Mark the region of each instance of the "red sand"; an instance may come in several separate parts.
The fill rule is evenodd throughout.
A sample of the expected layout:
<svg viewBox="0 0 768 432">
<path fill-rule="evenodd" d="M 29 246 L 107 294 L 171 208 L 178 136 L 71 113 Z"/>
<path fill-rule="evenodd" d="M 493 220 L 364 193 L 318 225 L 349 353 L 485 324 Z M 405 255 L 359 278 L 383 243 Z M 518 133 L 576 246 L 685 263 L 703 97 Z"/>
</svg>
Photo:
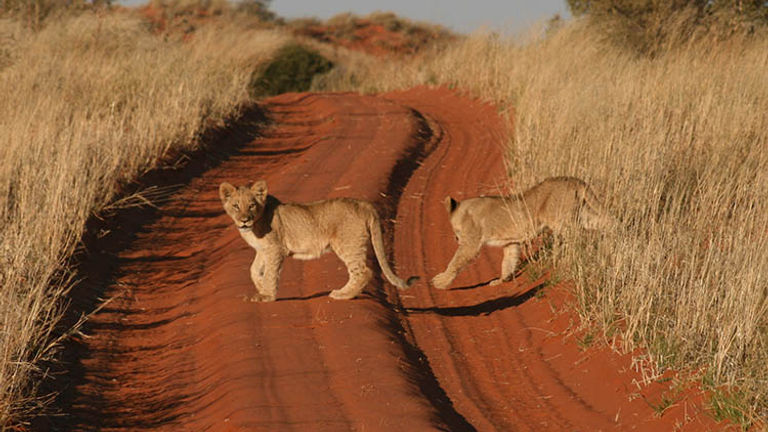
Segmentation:
<svg viewBox="0 0 768 432">
<path fill-rule="evenodd" d="M 444 267 L 456 247 L 441 200 L 448 192 L 457 198 L 506 190 L 501 148 L 505 131 L 495 108 L 442 89 L 418 89 L 378 96 L 290 94 L 272 98 L 264 103 L 275 123 L 227 160 L 191 179 L 160 208 L 159 213 L 139 229 L 130 245 L 111 261 L 112 281 L 101 296 L 116 298 L 91 319 L 78 363 L 68 427 L 73 429 L 130 430 L 358 430 L 363 431 L 468 430 L 590 431 L 597 430 L 711 430 L 719 427 L 701 411 L 697 397 L 679 396 L 660 418 L 652 407 L 666 391 L 662 384 L 640 389 L 632 383 L 640 377 L 630 369 L 630 357 L 616 355 L 604 348 L 581 351 L 568 327 L 577 319 L 563 305 L 563 288 L 550 288 L 534 297 L 538 285 L 524 276 L 496 288 L 478 284 L 496 275 L 501 251 L 488 250 L 455 281 L 453 290 L 437 291 L 425 282 Z M 326 293 L 344 284 L 347 273 L 333 254 L 314 261 L 286 260 L 276 302 L 253 304 L 240 299 L 253 291 L 248 270 L 253 254 L 222 210 L 216 191 L 220 181 L 240 183 L 266 177 L 272 194 L 284 201 L 306 201 L 342 195 L 373 200 L 383 214 L 397 274 L 421 276 L 423 280 L 404 293 L 377 279 L 358 300 L 334 301 Z"/>
</svg>

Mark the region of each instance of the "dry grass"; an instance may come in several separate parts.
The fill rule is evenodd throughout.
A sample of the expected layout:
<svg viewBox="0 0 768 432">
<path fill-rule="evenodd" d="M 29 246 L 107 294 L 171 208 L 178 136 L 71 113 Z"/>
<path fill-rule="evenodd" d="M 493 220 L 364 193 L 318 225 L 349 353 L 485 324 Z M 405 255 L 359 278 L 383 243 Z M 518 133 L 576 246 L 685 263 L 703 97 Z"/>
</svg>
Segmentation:
<svg viewBox="0 0 768 432">
<path fill-rule="evenodd" d="M 253 69 L 271 56 L 288 39 L 279 33 L 247 30 L 236 26 L 199 31 L 185 43 L 149 35 L 143 22 L 124 16 L 99 16 L 90 14 L 51 23 L 36 34 L 11 21 L 0 21 L 0 94 L 4 95 L 0 110 L 0 269 L 0 428 L 39 410 L 43 401 L 35 397 L 35 386 L 46 373 L 38 367 L 55 352 L 56 342 L 51 340 L 51 331 L 63 309 L 61 297 L 71 279 L 64 263 L 74 251 L 88 217 L 106 207 L 115 197 L 118 187 L 157 165 L 166 155 L 195 148 L 197 135 L 205 128 L 221 123 L 249 100 L 247 88 Z"/>
<path fill-rule="evenodd" d="M 627 347 L 648 346 L 657 369 L 672 366 L 689 370 L 705 369 L 703 381 L 713 389 L 726 384 L 737 398 L 722 398 L 745 417 L 730 415 L 733 420 L 745 422 L 768 415 L 768 220 L 768 39 L 759 38 L 692 44 L 667 51 L 650 60 L 631 55 L 603 41 L 601 35 L 580 21 L 523 40 L 506 39 L 493 34 L 478 34 L 450 49 L 411 61 L 382 65 L 357 57 L 354 65 L 339 69 L 320 84 L 323 88 L 377 91 L 431 83 L 458 87 L 515 111 L 515 134 L 509 150 L 510 177 L 516 185 L 527 186 L 549 175 L 573 175 L 582 177 L 604 193 L 609 209 L 621 222 L 621 229 L 601 236 L 580 235 L 571 237 L 554 255 L 555 265 L 578 282 L 577 295 L 582 316 L 603 326 L 608 336 L 619 335 Z"/>
<path fill-rule="evenodd" d="M 515 111 L 515 135 L 509 147 L 510 178 L 522 188 L 551 175 L 577 175 L 602 190 L 610 210 L 621 222 L 621 229 L 601 236 L 573 235 L 552 255 L 556 266 L 578 282 L 577 295 L 582 315 L 623 340 L 626 348 L 638 345 L 649 347 L 656 367 L 705 368 L 705 384 L 731 386 L 732 394 L 716 392 L 718 409 L 734 419 L 768 418 L 768 202 L 768 73 L 768 40 L 738 40 L 686 46 L 648 60 L 626 54 L 579 21 L 537 37 L 517 40 L 484 33 L 410 60 L 382 62 L 360 54 L 346 53 L 343 64 L 317 83 L 318 88 L 372 92 L 425 84 L 457 86 Z M 37 367 L 56 350 L 50 331 L 62 311 L 61 296 L 70 277 L 64 264 L 77 245 L 87 218 L 112 203 L 119 186 L 156 165 L 167 154 L 194 148 L 198 132 L 230 115 L 248 100 L 247 89 L 252 70 L 285 43 L 284 35 L 232 26 L 203 28 L 185 42 L 151 36 L 140 22 L 127 18 L 85 16 L 51 24 L 36 34 L 10 21 L 0 21 L 0 146 L 0 362 L 0 428 L 44 402 L 35 398 L 35 384 L 46 373 Z"/>
</svg>

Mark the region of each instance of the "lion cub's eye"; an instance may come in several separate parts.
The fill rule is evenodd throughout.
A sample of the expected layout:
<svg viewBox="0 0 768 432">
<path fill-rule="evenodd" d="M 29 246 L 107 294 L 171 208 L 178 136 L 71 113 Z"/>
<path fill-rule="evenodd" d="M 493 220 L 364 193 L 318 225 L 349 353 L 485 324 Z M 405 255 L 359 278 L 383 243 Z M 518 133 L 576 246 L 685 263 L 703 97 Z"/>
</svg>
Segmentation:
<svg viewBox="0 0 768 432">
<path fill-rule="evenodd" d="M 251 203 L 249 209 L 253 210 L 254 209 L 256 208 L 256 204 L 255 203 Z"/>
<path fill-rule="evenodd" d="M 240 210 L 239 206 L 238 204 L 234 204 L 232 205 L 235 210 Z"/>
</svg>

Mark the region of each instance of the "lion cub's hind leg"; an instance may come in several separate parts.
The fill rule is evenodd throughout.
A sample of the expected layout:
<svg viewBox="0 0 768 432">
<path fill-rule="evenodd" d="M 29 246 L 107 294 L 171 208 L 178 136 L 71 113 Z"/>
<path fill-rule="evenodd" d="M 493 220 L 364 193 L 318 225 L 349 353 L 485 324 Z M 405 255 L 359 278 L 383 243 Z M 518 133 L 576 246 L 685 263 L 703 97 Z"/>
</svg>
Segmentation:
<svg viewBox="0 0 768 432">
<path fill-rule="evenodd" d="M 514 277 L 514 273 L 519 261 L 521 250 L 520 244 L 515 243 L 504 247 L 503 253 L 503 259 L 501 267 L 501 273 L 499 278 L 492 280 L 489 284 L 491 287 L 509 281 Z"/>
<path fill-rule="evenodd" d="M 340 241 L 331 243 L 331 248 L 346 266 L 348 273 L 348 281 L 343 287 L 334 290 L 328 295 L 336 300 L 351 299 L 360 294 L 372 278 L 373 274 L 372 270 L 367 265 L 367 245 L 369 241 L 367 237 L 367 232 L 364 227 L 363 232 Z"/>
</svg>

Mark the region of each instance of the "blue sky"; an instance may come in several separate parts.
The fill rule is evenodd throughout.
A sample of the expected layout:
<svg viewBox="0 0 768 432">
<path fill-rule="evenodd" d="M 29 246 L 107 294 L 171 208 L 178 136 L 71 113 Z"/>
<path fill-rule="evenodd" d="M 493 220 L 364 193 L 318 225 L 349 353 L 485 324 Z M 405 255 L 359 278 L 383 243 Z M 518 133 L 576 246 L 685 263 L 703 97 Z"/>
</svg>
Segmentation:
<svg viewBox="0 0 768 432">
<path fill-rule="evenodd" d="M 516 31 L 521 30 L 539 20 L 546 19 L 559 12 L 563 17 L 569 16 L 565 0 L 390 0 L 385 2 L 368 0 L 273 0 L 269 8 L 279 15 L 287 18 L 310 17 L 327 18 L 342 12 L 352 12 L 361 15 L 376 11 L 391 11 L 410 19 L 438 23 L 460 32 L 469 32 L 482 26 L 503 30 Z M 117 0 L 120 4 L 129 5 L 145 4 L 147 0 Z"/>
</svg>

